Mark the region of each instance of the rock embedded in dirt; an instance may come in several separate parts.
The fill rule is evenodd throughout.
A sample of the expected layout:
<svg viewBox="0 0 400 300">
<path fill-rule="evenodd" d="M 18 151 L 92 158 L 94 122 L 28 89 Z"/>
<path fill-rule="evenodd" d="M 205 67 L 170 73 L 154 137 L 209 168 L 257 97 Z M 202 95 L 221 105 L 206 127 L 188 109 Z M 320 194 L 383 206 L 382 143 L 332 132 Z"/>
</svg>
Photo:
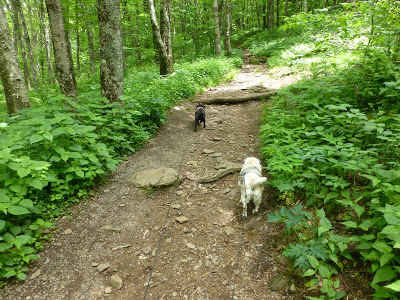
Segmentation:
<svg viewBox="0 0 400 300">
<path fill-rule="evenodd" d="M 67 229 L 62 233 L 65 235 L 71 234 L 72 233 L 72 229 L 69 228 Z"/>
<path fill-rule="evenodd" d="M 290 282 L 291 278 L 292 277 L 287 274 L 281 273 L 271 277 L 271 278 L 268 284 L 270 289 L 273 291 L 279 291 L 284 289 L 286 285 Z"/>
<path fill-rule="evenodd" d="M 119 275 L 115 274 L 110 277 L 110 283 L 113 287 L 117 289 L 121 289 L 123 284 L 123 282 L 121 278 L 120 279 Z"/>
<path fill-rule="evenodd" d="M 193 250 L 197 248 L 196 247 L 194 244 L 190 243 L 186 243 L 186 245 L 188 248 Z"/>
<path fill-rule="evenodd" d="M 217 157 L 215 169 L 219 170 L 220 169 L 225 169 L 227 168 L 227 164 L 221 157 Z"/>
<path fill-rule="evenodd" d="M 141 188 L 154 187 L 165 187 L 170 186 L 174 184 L 180 180 L 178 172 L 175 169 L 162 167 L 162 168 L 153 169 L 145 170 L 137 172 L 130 176 L 129 181 L 133 183 L 137 187 Z"/>
<path fill-rule="evenodd" d="M 120 232 L 123 230 L 119 227 L 115 227 L 111 225 L 106 225 L 102 227 L 101 226 L 100 230 L 109 231 L 116 232 Z"/>
<path fill-rule="evenodd" d="M 204 149 L 203 152 L 205 154 L 211 154 L 215 152 L 214 150 L 206 149 Z"/>
<path fill-rule="evenodd" d="M 189 221 L 189 219 L 187 217 L 183 216 L 178 216 L 180 217 L 176 217 L 175 219 L 179 224 L 183 224 Z"/>
<path fill-rule="evenodd" d="M 229 236 L 235 233 L 235 229 L 231 227 L 227 226 L 224 230 L 225 234 Z"/>
<path fill-rule="evenodd" d="M 182 207 L 181 206 L 180 204 L 174 204 L 170 206 L 173 207 L 171 208 L 178 210 Z"/>
<path fill-rule="evenodd" d="M 104 271 L 110 267 L 110 264 L 108 263 L 101 263 L 101 264 L 97 266 L 97 269 L 100 273 Z"/>
</svg>

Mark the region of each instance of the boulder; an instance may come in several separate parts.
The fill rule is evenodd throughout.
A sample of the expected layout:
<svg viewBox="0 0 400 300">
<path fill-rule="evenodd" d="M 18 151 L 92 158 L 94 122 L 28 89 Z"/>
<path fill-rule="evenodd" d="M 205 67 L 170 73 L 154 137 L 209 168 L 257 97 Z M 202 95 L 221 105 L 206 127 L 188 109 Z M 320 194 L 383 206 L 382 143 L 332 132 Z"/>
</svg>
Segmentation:
<svg viewBox="0 0 400 300">
<path fill-rule="evenodd" d="M 135 186 L 140 188 L 155 187 L 164 187 L 172 185 L 178 181 L 179 181 L 179 176 L 178 172 L 174 169 L 170 168 L 166 168 L 162 167 L 164 168 L 153 169 L 140 171 L 135 173 L 131 175 L 130 180 Z"/>
</svg>

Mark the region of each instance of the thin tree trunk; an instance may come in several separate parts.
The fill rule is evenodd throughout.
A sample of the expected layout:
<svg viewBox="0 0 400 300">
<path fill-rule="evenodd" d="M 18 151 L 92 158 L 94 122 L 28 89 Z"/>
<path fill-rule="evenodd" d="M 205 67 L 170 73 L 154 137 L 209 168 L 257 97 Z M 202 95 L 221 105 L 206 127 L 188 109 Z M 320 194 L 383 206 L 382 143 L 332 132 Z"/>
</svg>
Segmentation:
<svg viewBox="0 0 400 300">
<path fill-rule="evenodd" d="M 64 21 L 62 13 L 62 9 L 60 0 L 46 0 L 46 5 L 49 18 L 49 21 L 52 38 L 54 55 L 56 70 L 58 76 L 58 80 L 61 92 L 66 96 L 73 98 L 76 102 L 76 82 L 74 72 L 74 68 L 69 55 L 68 54 L 68 43 L 64 25 Z"/>
<path fill-rule="evenodd" d="M 226 55 L 230 58 L 232 53 L 231 48 L 230 38 L 231 34 L 231 29 L 232 9 L 232 0 L 227 0 L 226 5 L 226 17 L 225 22 L 226 20 L 225 33 L 225 47 Z"/>
<path fill-rule="evenodd" d="M 67 45 L 67 50 L 68 58 L 70 62 L 70 66 L 72 66 L 72 71 L 74 74 L 74 65 L 72 52 L 71 41 L 70 27 L 71 27 L 69 19 L 70 14 L 68 5 L 66 5 L 61 7 L 63 8 L 61 9 L 65 9 L 65 13 L 63 15 L 64 19 L 63 17 L 64 24 L 65 34 Z M 75 87 L 77 86 L 75 75 L 73 78 Z"/>
<path fill-rule="evenodd" d="M 102 96 L 106 97 L 111 102 L 117 102 L 121 101 L 120 97 L 124 94 L 123 83 L 123 69 L 121 29 L 121 16 L 119 0 L 98 0 L 97 2 L 99 23 L 100 45 L 100 73 Z"/>
<path fill-rule="evenodd" d="M 134 34 L 134 41 L 133 39 L 134 46 L 136 50 L 137 55 L 140 66 L 142 64 L 141 45 L 139 35 L 140 21 L 139 14 L 140 14 L 138 5 L 136 5 L 136 25 L 133 30 Z"/>
<path fill-rule="evenodd" d="M 194 8 L 195 10 L 194 17 L 193 21 L 194 27 L 192 30 L 192 36 L 195 48 L 195 54 L 197 55 L 199 52 L 199 38 L 198 33 L 199 35 L 198 24 L 198 17 L 197 0 L 194 0 Z"/>
<path fill-rule="evenodd" d="M 307 0 L 303 0 L 303 12 L 306 13 L 307 13 L 308 7 L 308 5 Z"/>
<path fill-rule="evenodd" d="M 268 29 L 271 30 L 274 28 L 274 0 L 268 0 Z"/>
<path fill-rule="evenodd" d="M 166 47 L 167 55 L 172 60 L 168 60 L 160 59 L 160 75 L 172 74 L 172 66 L 170 65 L 173 58 L 172 54 L 171 31 L 171 0 L 162 0 L 160 4 L 160 31 L 161 37 Z"/>
<path fill-rule="evenodd" d="M 165 61 L 165 66 L 167 66 L 167 72 L 164 74 L 163 70 L 161 68 L 161 63 L 160 66 L 160 73 L 161 75 L 171 74 L 173 71 L 173 63 L 172 56 L 169 56 L 167 46 L 163 40 L 160 31 L 156 17 L 155 9 L 154 4 L 154 0 L 148 0 L 150 18 L 152 26 L 153 32 L 153 39 L 155 44 L 159 47 L 161 51 L 159 52 L 161 55 L 160 59 Z"/>
<path fill-rule="evenodd" d="M 78 0 L 76 2 L 75 15 L 75 19 L 76 29 L 75 34 L 76 32 L 76 70 L 79 77 L 79 75 L 81 70 L 80 61 L 80 26 L 81 28 L 80 21 L 79 21 L 81 16 L 79 12 L 78 5 Z"/>
<path fill-rule="evenodd" d="M 267 17 L 267 6 L 266 1 L 268 0 L 263 0 L 262 7 L 262 15 L 263 23 L 262 27 L 263 29 L 267 29 L 268 28 Z"/>
<path fill-rule="evenodd" d="M 45 45 L 46 58 L 47 64 L 47 68 L 51 84 L 55 84 L 54 70 L 51 55 L 51 44 L 49 28 L 47 21 L 46 21 L 44 9 L 43 0 L 38 0 L 40 1 L 39 16 L 41 22 L 41 26 L 40 26 L 43 32 L 42 33 L 45 39 L 44 45 Z"/>
<path fill-rule="evenodd" d="M 277 17 L 276 24 L 277 29 L 280 25 L 280 0 L 276 0 Z"/>
<path fill-rule="evenodd" d="M 94 47 L 93 36 L 92 27 L 89 25 L 87 28 L 88 46 L 88 51 L 90 63 L 90 70 L 91 74 L 94 74 L 96 72 L 95 67 L 95 58 Z"/>
<path fill-rule="evenodd" d="M 16 113 L 22 109 L 30 107 L 30 102 L 19 64 L 16 51 L 13 45 L 11 35 L 5 14 L 1 5 L 0 6 L 0 75 L 5 94 L 8 114 Z"/>
<path fill-rule="evenodd" d="M 219 26 L 218 5 L 218 0 L 213 0 L 214 21 L 214 45 L 215 55 L 217 56 L 221 56 L 222 53 L 221 48 L 221 39 Z"/>
<path fill-rule="evenodd" d="M 288 4 L 289 0 L 286 0 L 285 9 L 285 16 L 288 17 Z"/>
<path fill-rule="evenodd" d="M 24 79 L 26 87 L 30 90 L 31 88 L 31 83 L 29 69 L 27 61 L 27 56 L 23 41 L 22 32 L 21 26 L 19 18 L 19 11 L 16 1 L 11 1 L 13 12 L 14 34 L 14 46 L 17 53 L 19 48 L 21 53 L 23 64 L 23 69 Z"/>
<path fill-rule="evenodd" d="M 31 45 L 31 39 L 30 39 L 28 30 L 25 18 L 23 12 L 20 0 L 13 0 L 13 5 L 15 4 L 17 10 L 20 18 L 23 30 L 23 37 L 27 51 L 27 54 L 29 58 L 31 70 L 32 77 L 34 84 L 34 86 L 37 90 L 38 86 L 37 75 L 35 62 Z"/>
</svg>

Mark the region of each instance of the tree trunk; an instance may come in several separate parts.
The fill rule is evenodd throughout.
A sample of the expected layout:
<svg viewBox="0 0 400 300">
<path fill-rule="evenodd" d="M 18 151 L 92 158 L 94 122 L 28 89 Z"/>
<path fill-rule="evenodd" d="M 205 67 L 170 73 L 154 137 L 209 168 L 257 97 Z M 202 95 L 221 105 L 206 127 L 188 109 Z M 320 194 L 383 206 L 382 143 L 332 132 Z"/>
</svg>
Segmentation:
<svg viewBox="0 0 400 300">
<path fill-rule="evenodd" d="M 232 9 L 232 0 L 227 0 L 226 5 L 226 15 L 225 22 L 226 20 L 225 33 L 225 38 L 224 43 L 225 41 L 225 47 L 226 55 L 230 58 L 232 53 L 231 48 L 230 38 L 231 34 L 231 29 Z"/>
<path fill-rule="evenodd" d="M 267 9 L 266 0 L 263 0 L 262 7 L 262 16 L 263 22 L 262 29 L 266 29 L 268 28 L 267 17 Z"/>
<path fill-rule="evenodd" d="M 69 7 L 70 6 L 66 5 L 61 7 L 63 8 L 61 9 L 65 9 L 65 13 L 63 13 L 63 20 L 67 45 L 67 50 L 68 58 L 72 67 L 72 71 L 74 75 L 74 67 L 72 51 L 71 42 L 71 38 L 70 29 L 71 25 L 69 21 L 70 18 L 68 17 L 70 16 Z M 75 87 L 75 89 L 77 85 L 75 76 L 73 78 Z"/>
<path fill-rule="evenodd" d="M 197 0 L 194 0 L 194 10 L 195 10 L 194 14 L 193 25 L 194 25 L 192 31 L 192 36 L 195 48 L 195 54 L 197 55 L 199 52 L 199 38 L 201 38 L 197 35 L 199 35 L 198 24 L 198 17 Z"/>
<path fill-rule="evenodd" d="M 25 18 L 23 12 L 20 0 L 12 0 L 13 6 L 13 8 L 15 4 L 15 9 L 18 11 L 19 17 L 21 21 L 23 30 L 23 40 L 25 41 L 25 45 L 27 50 L 27 54 L 29 58 L 31 70 L 32 77 L 34 84 L 34 86 L 37 90 L 38 86 L 37 75 L 35 62 L 34 59 L 32 48 L 28 30 Z"/>
<path fill-rule="evenodd" d="M 140 14 L 138 4 L 137 6 L 136 4 L 136 27 L 134 27 L 133 31 L 134 33 L 134 37 L 133 41 L 136 51 L 139 63 L 140 66 L 142 64 L 141 45 L 139 36 L 140 20 L 139 16 Z"/>
<path fill-rule="evenodd" d="M 221 51 L 221 39 L 219 25 L 218 4 L 218 0 L 213 0 L 214 21 L 214 45 L 215 55 L 217 56 L 221 56 L 222 52 Z"/>
<path fill-rule="evenodd" d="M 24 77 L 25 84 L 28 89 L 31 89 L 31 83 L 29 69 L 27 61 L 27 56 L 23 41 L 22 32 L 21 26 L 19 18 L 19 11 L 15 1 L 11 1 L 13 12 L 14 34 L 14 46 L 17 53 L 19 48 L 21 53 L 23 63 Z"/>
<path fill-rule="evenodd" d="M 271 30 L 274 28 L 274 0 L 268 0 L 268 29 Z"/>
<path fill-rule="evenodd" d="M 102 96 L 106 97 L 111 102 L 121 101 L 120 97 L 123 95 L 123 70 L 121 28 L 121 17 L 119 0 L 98 0 L 97 2 L 99 23 L 100 45 L 100 75 L 102 92 Z"/>
<path fill-rule="evenodd" d="M 280 25 L 280 0 L 276 0 L 277 15 L 276 24 L 277 29 Z"/>
<path fill-rule="evenodd" d="M 0 76 L 4 89 L 8 114 L 16 113 L 22 109 L 30 107 L 30 102 L 27 91 L 19 64 L 15 48 L 14 48 L 6 17 L 2 7 L 0 4 Z"/>
<path fill-rule="evenodd" d="M 76 31 L 75 29 L 76 37 L 76 70 L 79 77 L 80 71 L 81 73 L 80 58 L 80 29 L 82 26 L 80 23 L 81 14 L 79 12 L 79 5 L 78 0 L 76 2 L 75 13 L 75 17 Z"/>
<path fill-rule="evenodd" d="M 94 47 L 93 36 L 92 27 L 89 25 L 87 28 L 88 46 L 88 51 L 90 63 L 90 73 L 93 74 L 96 72 L 95 67 L 95 58 Z"/>
<path fill-rule="evenodd" d="M 162 0 L 160 4 L 160 31 L 161 37 L 165 45 L 168 57 L 170 57 L 172 62 L 173 57 L 172 54 L 171 31 L 171 0 Z M 163 75 L 170 74 L 173 72 L 170 60 L 160 59 L 160 74 Z M 162 55 L 161 53 L 161 57 L 163 57 Z"/>
<path fill-rule="evenodd" d="M 308 6 L 307 1 L 308 0 L 303 0 L 303 12 L 306 13 L 307 13 Z"/>
<path fill-rule="evenodd" d="M 286 0 L 285 9 L 285 16 L 288 17 L 288 1 L 290 0 Z"/>
<path fill-rule="evenodd" d="M 160 66 L 160 73 L 161 75 L 172 74 L 173 70 L 173 64 L 172 55 L 170 56 L 166 45 L 162 38 L 156 17 L 155 9 L 154 4 L 154 0 L 148 0 L 149 8 L 150 19 L 151 21 L 153 32 L 153 39 L 155 44 L 159 47 L 161 56 L 160 59 L 164 61 L 164 65 L 166 66 L 166 70 L 162 69 L 161 68 L 161 63 Z"/>
<path fill-rule="evenodd" d="M 68 43 L 65 30 L 61 4 L 60 0 L 46 0 L 46 5 L 49 18 L 49 21 L 52 38 L 54 55 L 56 70 L 58 76 L 58 80 L 61 92 L 66 96 L 73 98 L 76 102 L 76 83 L 73 65 L 68 54 Z"/>
<path fill-rule="evenodd" d="M 49 74 L 50 81 L 53 85 L 55 83 L 54 72 L 52 60 L 51 55 L 51 45 L 49 28 L 45 17 L 43 2 L 44 1 L 40 0 L 39 16 L 41 24 L 40 26 L 42 31 L 42 35 L 44 36 L 45 40 L 44 44 L 45 46 L 46 57 L 48 74 Z"/>
</svg>

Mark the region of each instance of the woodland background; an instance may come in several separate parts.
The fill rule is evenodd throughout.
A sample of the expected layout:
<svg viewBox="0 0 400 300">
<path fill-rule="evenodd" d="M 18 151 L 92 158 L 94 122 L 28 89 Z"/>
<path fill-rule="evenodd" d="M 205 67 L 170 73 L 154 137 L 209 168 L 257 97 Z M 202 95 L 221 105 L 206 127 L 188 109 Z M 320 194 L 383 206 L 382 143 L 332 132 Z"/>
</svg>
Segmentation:
<svg viewBox="0 0 400 300">
<path fill-rule="evenodd" d="M 399 47 L 400 29 L 399 2 L 393 0 L 353 1 L 261 0 L 201 1 L 120 1 L 0 0 L 0 113 L 0 279 L 3 286 L 9 278 L 26 279 L 29 263 L 50 237 L 46 230 L 52 226 L 52 221 L 68 211 L 68 207 L 91 196 L 91 187 L 97 184 L 127 155 L 138 149 L 164 121 L 167 110 L 181 99 L 190 97 L 204 88 L 216 84 L 224 77 L 229 79 L 242 64 L 239 45 L 265 60 L 272 71 L 303 74 L 304 80 L 279 92 L 265 109 L 265 117 L 260 129 L 261 149 L 267 170 L 272 177 L 269 183 L 279 191 L 282 208 L 269 216 L 269 222 L 284 222 L 286 230 L 281 234 L 287 245 L 283 252 L 302 273 L 297 280 L 314 295 L 311 299 L 339 299 L 346 296 L 397 299 L 400 288 L 400 234 L 399 103 Z M 365 279 L 367 286 L 351 286 L 348 277 Z"/>
</svg>

